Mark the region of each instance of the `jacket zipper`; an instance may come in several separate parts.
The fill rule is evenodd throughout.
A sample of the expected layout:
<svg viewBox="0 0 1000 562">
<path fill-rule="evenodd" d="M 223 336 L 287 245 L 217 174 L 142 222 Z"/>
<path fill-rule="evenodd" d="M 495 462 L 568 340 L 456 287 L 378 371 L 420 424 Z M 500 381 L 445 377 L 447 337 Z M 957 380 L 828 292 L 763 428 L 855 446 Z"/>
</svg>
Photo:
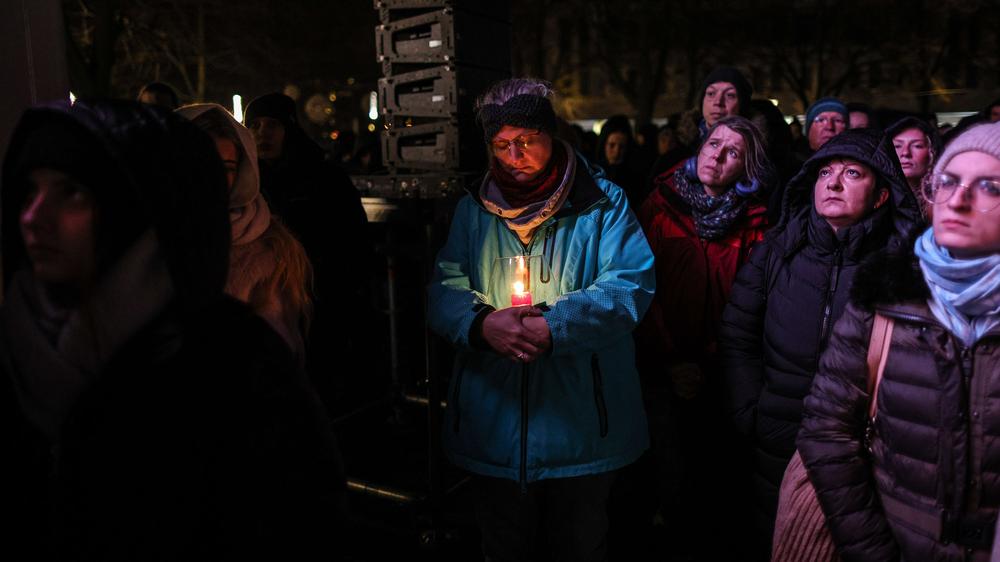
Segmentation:
<svg viewBox="0 0 1000 562">
<path fill-rule="evenodd" d="M 973 437 L 972 420 L 971 416 L 973 396 L 972 379 L 973 375 L 972 348 L 963 344 L 960 350 L 962 377 L 965 398 L 964 411 L 964 421 L 966 425 L 966 436 L 964 460 L 965 470 L 962 476 L 965 484 L 962 491 L 961 505 L 955 509 L 964 511 L 969 503 L 974 471 L 972 459 Z"/>
<path fill-rule="evenodd" d="M 521 495 L 527 494 L 527 449 L 528 427 L 528 390 L 529 364 L 522 364 L 521 385 L 521 430 L 520 465 L 519 476 Z"/>
<path fill-rule="evenodd" d="M 591 359 L 595 405 L 596 405 L 599 421 L 600 437 L 605 438 L 608 433 L 608 417 L 606 404 L 603 389 L 603 383 L 598 354 L 594 352 Z"/>
<path fill-rule="evenodd" d="M 831 330 L 832 304 L 839 282 L 839 275 L 842 264 L 842 248 L 838 245 L 834 258 L 834 266 L 826 299 L 821 330 L 820 349 L 822 349 L 827 341 Z"/>
</svg>

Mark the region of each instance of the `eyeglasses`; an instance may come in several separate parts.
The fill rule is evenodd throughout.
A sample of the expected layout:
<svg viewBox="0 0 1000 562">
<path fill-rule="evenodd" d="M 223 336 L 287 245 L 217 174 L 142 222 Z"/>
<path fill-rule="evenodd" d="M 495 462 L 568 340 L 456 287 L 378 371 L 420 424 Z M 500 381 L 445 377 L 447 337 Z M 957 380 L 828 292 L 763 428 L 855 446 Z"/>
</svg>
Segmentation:
<svg viewBox="0 0 1000 562">
<path fill-rule="evenodd" d="M 499 139 L 495 140 L 491 143 L 494 154 L 499 155 L 506 153 L 512 144 L 522 151 L 528 151 L 536 144 L 535 139 L 540 133 L 531 133 L 533 134 L 521 135 L 513 139 Z"/>
<path fill-rule="evenodd" d="M 820 124 L 821 126 L 825 126 L 830 123 L 832 123 L 836 126 L 842 126 L 847 124 L 843 117 L 837 116 L 830 117 L 826 116 L 817 116 L 813 121 L 814 124 Z"/>
<path fill-rule="evenodd" d="M 935 205 L 942 204 L 948 202 L 959 188 L 966 188 L 967 192 L 966 196 L 970 197 L 973 208 L 980 212 L 987 213 L 1000 206 L 1000 181 L 983 178 L 975 180 L 971 185 L 961 184 L 953 175 L 941 173 L 927 178 L 923 183 L 922 194 L 927 201 Z"/>
</svg>

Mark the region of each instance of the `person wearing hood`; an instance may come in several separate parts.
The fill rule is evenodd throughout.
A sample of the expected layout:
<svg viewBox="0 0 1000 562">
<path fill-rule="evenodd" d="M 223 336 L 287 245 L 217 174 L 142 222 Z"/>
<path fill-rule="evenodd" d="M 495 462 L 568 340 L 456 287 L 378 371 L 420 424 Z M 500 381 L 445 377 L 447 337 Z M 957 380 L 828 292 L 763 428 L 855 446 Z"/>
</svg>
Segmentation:
<svg viewBox="0 0 1000 562">
<path fill-rule="evenodd" d="M 900 248 L 909 230 L 921 223 L 919 207 L 906 182 L 889 139 L 869 129 L 851 129 L 833 138 L 808 160 L 786 188 L 781 219 L 736 278 L 729 304 L 723 313 L 719 339 L 719 355 L 732 417 L 755 451 L 752 460 L 759 552 L 767 556 L 777 508 L 778 490 L 787 464 L 795 451 L 795 439 L 802 421 L 802 401 L 807 395 L 822 352 L 846 304 L 855 273 L 864 259 L 882 248 Z"/>
<path fill-rule="evenodd" d="M 211 136 L 226 168 L 229 191 L 229 216 L 231 224 L 232 244 L 229 254 L 230 265 L 226 285 L 227 294 L 247 303 L 281 335 L 300 362 L 304 363 L 304 335 L 308 330 L 311 304 L 309 284 L 312 276 L 311 265 L 301 245 L 280 221 L 271 215 L 269 207 L 260 192 L 256 145 L 250 132 L 233 118 L 225 108 L 216 104 L 194 104 L 177 109 L 177 113 L 189 120 Z"/>
<path fill-rule="evenodd" d="M 840 558 L 846 562 L 876 560 L 986 561 L 1000 559 L 1000 547 L 994 535 L 1000 500 L 1000 338 L 1000 123 L 975 125 L 954 139 L 943 151 L 922 193 L 934 208 L 931 228 L 916 230 L 901 248 L 891 247 L 868 260 L 857 274 L 846 310 L 837 324 L 804 405 L 798 449 Z M 880 383 L 873 392 L 869 385 L 867 359 L 876 314 L 893 323 L 882 354 L 885 361 Z M 875 417 L 868 416 L 870 400 L 875 400 Z"/>
<path fill-rule="evenodd" d="M 626 196 L 631 208 L 637 209 L 646 196 L 643 187 L 642 177 L 637 170 L 637 145 L 634 138 L 631 125 L 627 117 L 623 115 L 616 115 L 606 120 L 602 127 L 598 142 L 598 153 L 597 164 L 603 168 L 609 181 L 625 190 Z"/>
<path fill-rule="evenodd" d="M 358 192 L 345 172 L 335 165 L 326 161 L 323 150 L 307 136 L 299 124 L 295 102 L 283 93 L 270 93 L 252 100 L 246 109 L 244 122 L 256 141 L 261 191 L 273 214 L 278 216 L 304 247 L 314 271 L 312 320 L 306 343 L 307 370 L 325 403 L 332 409 L 365 378 L 344 376 L 344 357 L 374 353 L 371 332 L 374 313 L 371 306 L 370 290 L 374 248 L 368 232 L 367 217 Z"/>
<path fill-rule="evenodd" d="M 548 83 L 520 77 L 497 82 L 475 104 L 491 159 L 489 171 L 458 203 L 446 243 L 438 254 L 428 292 L 428 327 L 457 347 L 443 429 L 444 452 L 454 464 L 476 475 L 478 493 L 476 508 L 486 558 L 499 561 L 543 559 L 594 561 L 607 560 L 608 498 L 617 471 L 638 459 L 649 443 L 631 335 L 654 293 L 653 256 L 622 190 L 553 133 L 557 126 Z"/>
<path fill-rule="evenodd" d="M 936 129 L 924 120 L 912 116 L 903 118 L 886 129 L 886 135 L 891 139 L 909 187 L 920 200 L 924 216 L 928 217 L 933 207 L 921 196 L 924 180 L 930 173 L 933 168 L 935 155 L 942 153 L 942 143 Z"/>
<path fill-rule="evenodd" d="M 4 481 L 3 506 L 11 535 L 7 550 L 31 549 L 32 559 L 91 560 L 233 559 L 328 556 L 337 547 L 329 533 L 337 525 L 344 489 L 343 471 L 332 430 L 319 403 L 280 337 L 245 305 L 224 295 L 230 239 L 225 171 L 209 136 L 175 114 L 133 102 L 77 102 L 28 109 L 15 128 L 3 165 L 2 206 L 3 271 L 7 295 L 0 312 L 0 431 L 8 452 L 5 469 L 20 477 Z"/>
</svg>

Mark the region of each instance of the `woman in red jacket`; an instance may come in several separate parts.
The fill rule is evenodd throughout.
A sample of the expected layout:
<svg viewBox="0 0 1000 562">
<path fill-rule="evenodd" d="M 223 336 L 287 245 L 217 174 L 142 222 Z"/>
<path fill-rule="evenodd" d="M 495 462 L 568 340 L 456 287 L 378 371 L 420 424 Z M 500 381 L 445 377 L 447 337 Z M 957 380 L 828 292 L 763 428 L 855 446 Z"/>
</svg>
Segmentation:
<svg viewBox="0 0 1000 562">
<path fill-rule="evenodd" d="M 717 330 L 737 271 L 748 259 L 752 246 L 762 239 L 767 226 L 766 209 L 760 196 L 767 194 L 772 173 L 762 133 L 748 120 L 736 115 L 717 120 L 706 136 L 696 155 L 656 178 L 653 190 L 639 211 L 639 218 L 655 257 L 657 291 L 654 300 L 636 334 L 638 359 L 650 422 L 654 456 L 661 485 L 661 500 L 679 515 L 678 525 L 699 519 L 698 511 L 714 503 L 706 497 L 707 487 L 724 494 L 719 482 L 699 481 L 709 477 L 716 453 L 726 448 L 719 440 L 727 433 L 721 425 L 723 418 L 716 392 L 705 387 L 705 383 L 713 384 Z M 689 499 L 672 497 L 680 457 L 687 464 L 681 489 L 698 493 Z M 696 534 L 703 525 L 697 523 L 689 531 Z M 694 537 L 685 530 L 680 531 L 689 541 Z"/>
<path fill-rule="evenodd" d="M 737 115 L 720 119 L 712 128 L 695 156 L 656 178 L 655 188 L 639 211 L 639 218 L 656 259 L 657 293 L 640 329 L 639 342 L 646 352 L 647 366 L 656 371 L 670 373 L 676 393 L 683 398 L 694 398 L 703 371 L 709 368 L 714 355 L 717 328 L 737 270 L 747 260 L 752 245 L 762 239 L 767 226 L 764 206 L 757 198 L 771 173 L 762 135 L 750 121 Z"/>
</svg>

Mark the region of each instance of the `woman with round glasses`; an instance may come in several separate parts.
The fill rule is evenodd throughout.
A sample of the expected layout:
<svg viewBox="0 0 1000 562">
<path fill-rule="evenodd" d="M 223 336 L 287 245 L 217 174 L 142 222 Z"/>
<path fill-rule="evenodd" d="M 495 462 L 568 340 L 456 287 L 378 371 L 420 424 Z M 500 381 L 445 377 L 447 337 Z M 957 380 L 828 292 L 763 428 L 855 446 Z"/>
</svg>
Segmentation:
<svg viewBox="0 0 1000 562">
<path fill-rule="evenodd" d="M 487 173 L 458 204 L 446 244 L 439 253 L 428 292 L 428 326 L 456 346 L 456 357 L 443 433 L 444 450 L 451 461 L 476 475 L 476 511 L 486 557 L 496 561 L 548 559 L 590 561 L 607 560 L 608 498 L 618 470 L 634 462 L 649 445 L 630 332 L 645 312 L 654 291 L 653 256 L 622 190 L 554 134 L 556 125 L 549 84 L 531 79 L 509 79 L 493 85 L 476 104 L 491 159 Z M 523 265 L 525 277 L 512 283 L 495 272 L 503 257 Z"/>
<path fill-rule="evenodd" d="M 958 136 L 946 147 L 923 194 L 933 206 L 933 226 L 918 236 L 913 246 L 915 254 L 885 252 L 866 264 L 857 275 L 850 305 L 837 326 L 805 404 L 803 426 L 797 444 L 842 559 L 854 560 L 989 560 L 1000 497 L 1000 123 L 975 126 Z M 874 315 L 878 313 L 893 322 L 884 371 L 876 396 L 876 416 L 871 422 L 867 415 L 870 396 L 866 360 Z"/>
</svg>

